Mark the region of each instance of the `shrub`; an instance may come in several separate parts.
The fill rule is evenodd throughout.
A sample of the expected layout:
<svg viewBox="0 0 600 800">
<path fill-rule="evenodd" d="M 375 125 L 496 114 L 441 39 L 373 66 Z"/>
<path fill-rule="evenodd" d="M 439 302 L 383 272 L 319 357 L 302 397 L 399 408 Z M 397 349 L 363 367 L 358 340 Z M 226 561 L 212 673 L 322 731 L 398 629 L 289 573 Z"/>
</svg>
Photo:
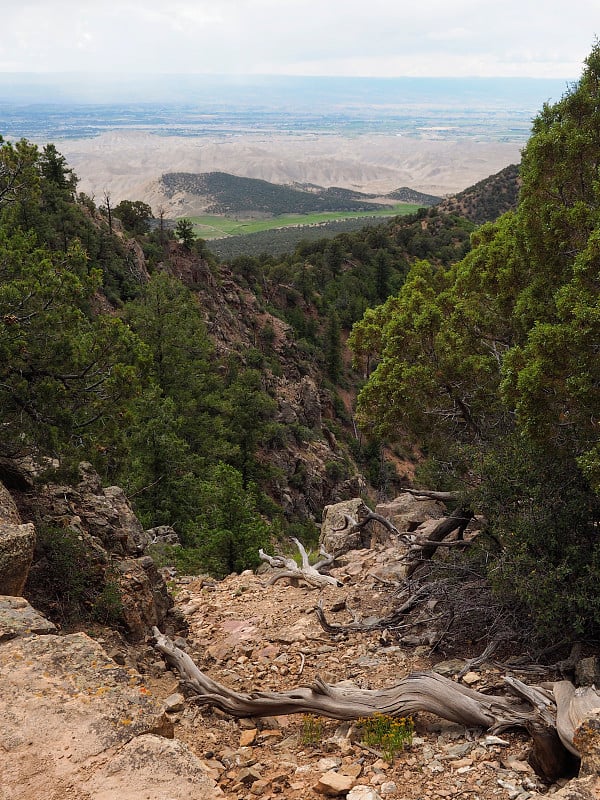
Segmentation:
<svg viewBox="0 0 600 800">
<path fill-rule="evenodd" d="M 412 743 L 414 731 L 414 724 L 411 717 L 403 717 L 397 718 L 376 712 L 372 717 L 362 718 L 358 721 L 361 728 L 361 739 L 366 745 L 381 749 L 384 759 L 390 763 L 394 760 L 396 755 Z"/>
</svg>

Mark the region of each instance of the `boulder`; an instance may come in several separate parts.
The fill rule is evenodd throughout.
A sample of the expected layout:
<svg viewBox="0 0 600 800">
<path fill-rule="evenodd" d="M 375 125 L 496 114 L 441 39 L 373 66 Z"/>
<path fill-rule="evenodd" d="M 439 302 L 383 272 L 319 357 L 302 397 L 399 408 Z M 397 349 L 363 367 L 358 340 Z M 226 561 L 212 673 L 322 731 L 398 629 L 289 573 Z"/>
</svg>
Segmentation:
<svg viewBox="0 0 600 800">
<path fill-rule="evenodd" d="M 123 491 L 118 487 L 103 488 L 98 474 L 88 462 L 82 462 L 78 469 L 80 480 L 76 487 L 53 484 L 46 484 L 36 496 L 36 511 L 48 524 L 61 528 L 69 527 L 80 532 L 82 531 L 96 538 L 109 553 L 120 556 L 140 555 L 145 539 L 143 529 Z"/>
<path fill-rule="evenodd" d="M 22 524 L 12 524 L 8 522 L 0 522 L 0 594 L 5 595 L 20 596 L 23 591 L 33 559 L 36 538 L 35 529 L 32 523 Z"/>
<path fill-rule="evenodd" d="M 413 531 L 424 522 L 431 519 L 440 519 L 446 515 L 446 507 L 442 502 L 430 499 L 419 500 L 410 494 L 404 493 L 387 503 L 381 503 L 376 506 L 376 512 L 392 522 L 399 531 Z"/>
<path fill-rule="evenodd" d="M 600 659 L 596 656 L 590 656 L 579 660 L 575 667 L 575 678 L 578 686 L 590 686 L 594 685 L 600 689 Z"/>
<path fill-rule="evenodd" d="M 23 597 L 11 596 L 0 596 L 0 643 L 14 638 L 36 634 L 51 634 L 57 632 L 56 626 L 36 611 Z"/>
<path fill-rule="evenodd" d="M 158 571 L 152 558 L 145 556 L 137 559 L 125 559 L 114 563 L 113 568 L 116 572 L 122 607 L 122 617 L 128 631 L 128 638 L 134 642 L 142 641 L 154 625 L 162 629 L 168 613 L 175 603 L 169 594 L 163 578 Z"/>
<path fill-rule="evenodd" d="M 328 553 L 340 555 L 351 550 L 357 550 L 369 546 L 371 533 L 365 528 L 357 530 L 346 522 L 346 515 L 359 523 L 368 517 L 370 510 L 361 498 L 352 499 L 325 506 L 323 510 L 323 519 L 320 538 L 320 544 Z"/>
<path fill-rule="evenodd" d="M 168 545 L 181 545 L 180 538 L 172 526 L 166 525 L 162 525 L 144 531 L 145 537 L 147 541 L 146 548 L 149 544 Z"/>
<path fill-rule="evenodd" d="M 97 800 L 160 800 L 164 798 L 208 800 L 218 795 L 219 791 L 201 763 L 185 744 L 164 738 L 162 734 L 172 736 L 172 726 L 163 716 L 163 701 L 144 685 L 142 678 L 135 670 L 123 668 L 110 659 L 99 644 L 83 633 L 62 636 L 33 636 L 17 638 L 0 644 L 0 727 L 0 770 L 2 790 L 9 797 L 93 797 Z"/>
<path fill-rule="evenodd" d="M 582 723 L 574 733 L 573 742 L 578 751 L 581 756 L 581 765 L 579 775 L 582 777 L 592 775 L 600 778 L 600 708 L 594 710 L 593 715 Z"/>
<path fill-rule="evenodd" d="M 0 522 L 8 523 L 16 525 L 21 524 L 22 520 L 21 519 L 16 505 L 10 493 L 3 483 L 0 482 Z"/>
</svg>

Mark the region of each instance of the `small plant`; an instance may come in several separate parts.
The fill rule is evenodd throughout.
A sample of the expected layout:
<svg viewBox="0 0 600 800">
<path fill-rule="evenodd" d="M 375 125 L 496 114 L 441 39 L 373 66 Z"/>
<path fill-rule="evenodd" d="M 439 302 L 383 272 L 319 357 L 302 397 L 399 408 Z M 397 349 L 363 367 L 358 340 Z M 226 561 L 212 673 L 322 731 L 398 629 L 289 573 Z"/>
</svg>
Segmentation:
<svg viewBox="0 0 600 800">
<path fill-rule="evenodd" d="M 313 715 L 308 714 L 303 716 L 302 721 L 301 740 L 304 745 L 318 745 L 321 741 L 323 733 L 323 723 L 321 719 Z"/>
<path fill-rule="evenodd" d="M 368 746 L 380 749 L 385 760 L 392 763 L 396 755 L 413 742 L 414 723 L 411 717 L 396 718 L 386 714 L 376 713 L 371 717 L 358 719 L 358 723 L 362 730 L 361 740 Z"/>
</svg>

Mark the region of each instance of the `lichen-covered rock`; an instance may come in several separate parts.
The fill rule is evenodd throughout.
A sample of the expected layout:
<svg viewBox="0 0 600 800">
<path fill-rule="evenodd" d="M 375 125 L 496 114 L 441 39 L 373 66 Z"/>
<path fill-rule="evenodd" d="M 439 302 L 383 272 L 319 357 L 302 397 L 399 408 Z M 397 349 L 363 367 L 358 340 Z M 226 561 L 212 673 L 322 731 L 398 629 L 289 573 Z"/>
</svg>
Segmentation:
<svg viewBox="0 0 600 800">
<path fill-rule="evenodd" d="M 0 522 L 0 594 L 5 595 L 18 596 L 22 594 L 29 572 L 32 563 L 36 538 L 35 529 L 32 523 L 22 524 L 13 524 L 5 522 Z"/>
<path fill-rule="evenodd" d="M 64 636 L 35 636 L 15 639 L 0 645 L 0 741 L 1 796 L 31 799 L 42 797 L 93 797 L 97 800 L 147 800 L 162 800 L 166 797 L 182 800 L 192 797 L 207 800 L 219 794 L 197 758 L 181 743 L 159 738 L 162 731 L 172 734 L 172 725 L 165 725 L 162 700 L 146 687 L 141 676 L 133 670 L 123 668 L 110 659 L 100 645 L 83 633 Z"/>
<path fill-rule="evenodd" d="M 369 545 L 371 533 L 363 528 L 357 530 L 347 523 L 346 516 L 360 523 L 368 516 L 370 510 L 361 498 L 352 499 L 325 506 L 323 510 L 323 519 L 320 540 L 320 544 L 328 553 L 340 555 L 351 550 L 357 550 Z"/>
<path fill-rule="evenodd" d="M 0 595 L 0 643 L 21 636 L 27 636 L 33 634 L 49 634 L 57 632 L 56 626 L 40 614 L 22 597 Z"/>
<path fill-rule="evenodd" d="M 580 777 L 592 775 L 595 776 L 600 776 L 600 708 L 598 708 L 594 715 L 584 721 L 574 733 L 573 742 L 581 757 Z"/>
<path fill-rule="evenodd" d="M 381 503 L 376 506 L 376 512 L 390 521 L 400 531 L 413 531 L 424 522 L 431 519 L 441 519 L 446 513 L 445 505 L 438 501 L 430 499 L 419 500 L 410 494 L 404 493 L 387 503 Z"/>
<path fill-rule="evenodd" d="M 0 482 L 0 522 L 4 522 L 18 525 L 22 522 L 16 505 L 12 496 L 6 487 Z"/>
</svg>

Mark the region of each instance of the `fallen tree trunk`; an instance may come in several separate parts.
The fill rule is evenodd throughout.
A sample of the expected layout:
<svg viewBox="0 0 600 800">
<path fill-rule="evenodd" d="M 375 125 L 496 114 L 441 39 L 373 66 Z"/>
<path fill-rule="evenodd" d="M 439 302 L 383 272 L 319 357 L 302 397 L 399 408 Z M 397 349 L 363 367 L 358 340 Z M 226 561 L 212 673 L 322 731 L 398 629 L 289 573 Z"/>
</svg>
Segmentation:
<svg viewBox="0 0 600 800">
<path fill-rule="evenodd" d="M 527 686 L 512 677 L 506 681 L 515 696 L 486 695 L 454 682 L 434 672 L 421 672 L 410 675 L 392 687 L 378 690 L 370 690 L 327 684 L 318 677 L 311 686 L 301 686 L 284 692 L 254 691 L 247 693 L 237 692 L 211 679 L 196 666 L 190 656 L 175 646 L 171 640 L 154 627 L 156 647 L 177 670 L 185 684 L 197 695 L 196 702 L 214 706 L 236 717 L 258 717 L 299 713 L 320 715 L 342 720 L 353 720 L 378 713 L 395 717 L 408 716 L 420 711 L 428 712 L 453 722 L 470 726 L 478 726 L 495 733 L 514 727 L 524 727 L 534 739 L 534 758 L 532 764 L 541 776 L 551 781 L 568 774 L 575 774 L 574 761 L 578 755 L 573 739 L 573 732 L 582 721 L 581 717 L 600 705 L 600 695 L 593 687 L 583 693 L 569 692 L 559 682 L 556 696 L 544 688 Z M 566 717 L 570 720 L 568 726 L 561 723 Z"/>
<path fill-rule="evenodd" d="M 400 491 L 411 495 L 418 500 L 423 500 L 432 499 L 444 502 L 452 501 L 459 499 L 459 493 L 452 491 L 445 492 L 439 491 L 424 490 L 401 487 Z"/>
</svg>

